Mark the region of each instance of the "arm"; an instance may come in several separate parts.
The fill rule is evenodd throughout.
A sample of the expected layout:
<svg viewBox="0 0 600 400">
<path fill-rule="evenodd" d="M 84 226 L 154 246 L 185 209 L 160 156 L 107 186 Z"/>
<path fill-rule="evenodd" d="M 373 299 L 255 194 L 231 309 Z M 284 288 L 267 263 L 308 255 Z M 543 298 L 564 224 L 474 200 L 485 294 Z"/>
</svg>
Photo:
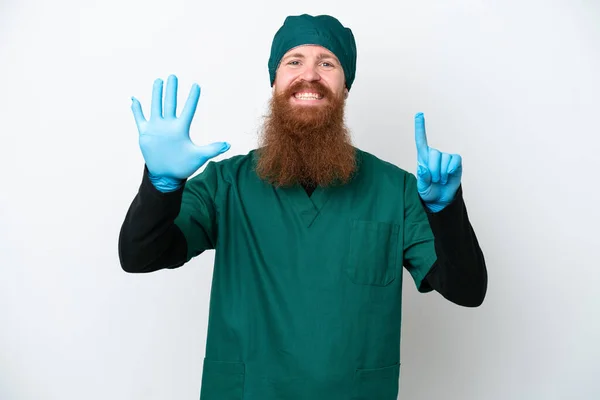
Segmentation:
<svg viewBox="0 0 600 400">
<path fill-rule="evenodd" d="M 424 290 L 434 289 L 447 299 L 459 305 L 470 307 L 477 307 L 483 303 L 487 289 L 487 271 L 484 256 L 469 220 L 462 193 L 462 186 L 460 186 L 453 201 L 441 211 L 433 213 L 423 204 L 434 238 L 435 251 L 437 258 L 424 280 L 423 285 Z"/>
<path fill-rule="evenodd" d="M 156 188 L 150 179 L 148 169 L 144 168 L 144 175 L 139 190 L 130 207 L 121 228 L 119 239 L 119 256 L 122 268 L 127 272 L 151 272 L 161 269 L 179 267 L 206 250 L 215 248 L 217 229 L 215 200 L 220 182 L 218 170 L 215 162 L 209 162 L 201 173 L 190 179 L 182 186 L 174 191 L 162 192 Z"/>
<path fill-rule="evenodd" d="M 415 117 L 415 137 L 418 163 L 416 184 L 420 202 L 420 213 L 424 213 L 432 231 L 436 260 L 428 271 L 426 278 L 419 282 L 423 291 L 435 289 L 447 299 L 459 305 L 474 307 L 482 305 L 487 289 L 487 273 L 483 255 L 474 232 L 470 224 L 462 195 L 461 179 L 462 175 L 462 159 L 460 155 L 441 152 L 428 146 L 423 113 L 418 113 Z M 418 219 L 423 220 L 422 215 Z"/>
<path fill-rule="evenodd" d="M 210 159 L 228 150 L 230 144 L 221 142 L 205 146 L 197 146 L 190 140 L 189 131 L 200 93 L 200 87 L 194 83 L 180 117 L 176 118 L 177 78 L 171 74 L 167 84 L 167 91 L 163 110 L 163 83 L 161 79 L 156 80 L 153 87 L 151 115 L 148 121 L 145 117 L 141 105 L 136 98 L 132 98 L 132 109 L 139 134 L 139 143 L 145 162 L 143 179 L 138 192 L 128 211 L 120 231 L 118 248 L 121 267 L 128 272 L 149 272 L 165 268 L 177 268 L 212 245 L 214 241 L 214 204 L 215 174 L 201 174 L 187 182 L 189 177 Z M 215 171 L 212 166 L 205 171 Z"/>
<path fill-rule="evenodd" d="M 175 191 L 164 193 L 156 189 L 149 179 L 147 167 L 145 167 L 142 181 L 137 194 L 131 204 L 121 227 L 118 244 L 118 250 L 120 262 L 124 271 L 132 273 L 150 272 L 166 268 L 175 268 L 184 264 L 187 260 L 187 243 L 183 234 L 174 222 L 180 211 L 183 191 L 183 187 Z"/>
</svg>

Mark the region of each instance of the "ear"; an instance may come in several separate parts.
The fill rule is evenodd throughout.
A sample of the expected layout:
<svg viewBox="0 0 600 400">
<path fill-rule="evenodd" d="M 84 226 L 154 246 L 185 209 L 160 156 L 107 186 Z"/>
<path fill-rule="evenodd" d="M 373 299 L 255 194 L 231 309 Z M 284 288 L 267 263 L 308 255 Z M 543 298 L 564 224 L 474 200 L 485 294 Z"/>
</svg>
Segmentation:
<svg viewBox="0 0 600 400">
<path fill-rule="evenodd" d="M 344 95 L 346 99 L 348 98 L 349 94 L 349 92 L 347 88 L 346 88 L 344 92 Z"/>
</svg>

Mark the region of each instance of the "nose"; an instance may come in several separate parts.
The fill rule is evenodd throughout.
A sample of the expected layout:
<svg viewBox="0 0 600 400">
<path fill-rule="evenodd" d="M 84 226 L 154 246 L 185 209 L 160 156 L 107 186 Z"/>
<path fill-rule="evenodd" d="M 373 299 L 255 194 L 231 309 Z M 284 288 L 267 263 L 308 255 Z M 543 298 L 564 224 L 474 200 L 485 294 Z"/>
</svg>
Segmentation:
<svg viewBox="0 0 600 400">
<path fill-rule="evenodd" d="M 318 72 L 314 66 L 311 66 L 307 65 L 304 70 L 301 77 L 303 80 L 309 82 L 316 81 L 320 80 L 320 76 Z"/>
</svg>

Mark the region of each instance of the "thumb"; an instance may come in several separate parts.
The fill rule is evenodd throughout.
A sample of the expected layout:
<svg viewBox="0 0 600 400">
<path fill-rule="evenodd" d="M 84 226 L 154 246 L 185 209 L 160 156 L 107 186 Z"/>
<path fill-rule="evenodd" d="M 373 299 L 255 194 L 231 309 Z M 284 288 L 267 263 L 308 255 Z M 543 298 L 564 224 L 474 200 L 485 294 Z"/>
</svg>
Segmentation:
<svg viewBox="0 0 600 400">
<path fill-rule="evenodd" d="M 417 172 L 417 188 L 419 192 L 424 192 L 428 189 L 431 184 L 431 173 L 428 168 L 422 165 L 418 165 Z"/>
<path fill-rule="evenodd" d="M 231 147 L 229 143 L 225 142 L 216 142 L 211 144 L 197 147 L 199 155 L 205 159 L 209 159 L 217 156 L 227 151 Z"/>
</svg>

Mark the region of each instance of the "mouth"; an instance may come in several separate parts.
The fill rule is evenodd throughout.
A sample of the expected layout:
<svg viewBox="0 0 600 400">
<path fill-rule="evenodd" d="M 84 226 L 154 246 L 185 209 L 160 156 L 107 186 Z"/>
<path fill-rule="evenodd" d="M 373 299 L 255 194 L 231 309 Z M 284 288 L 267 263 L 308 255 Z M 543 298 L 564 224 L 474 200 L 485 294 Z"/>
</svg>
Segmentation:
<svg viewBox="0 0 600 400">
<path fill-rule="evenodd" d="M 297 100 L 303 102 L 314 102 L 322 100 L 325 97 L 320 93 L 308 91 L 300 91 L 302 92 L 297 92 L 293 93 L 293 97 Z"/>
</svg>

